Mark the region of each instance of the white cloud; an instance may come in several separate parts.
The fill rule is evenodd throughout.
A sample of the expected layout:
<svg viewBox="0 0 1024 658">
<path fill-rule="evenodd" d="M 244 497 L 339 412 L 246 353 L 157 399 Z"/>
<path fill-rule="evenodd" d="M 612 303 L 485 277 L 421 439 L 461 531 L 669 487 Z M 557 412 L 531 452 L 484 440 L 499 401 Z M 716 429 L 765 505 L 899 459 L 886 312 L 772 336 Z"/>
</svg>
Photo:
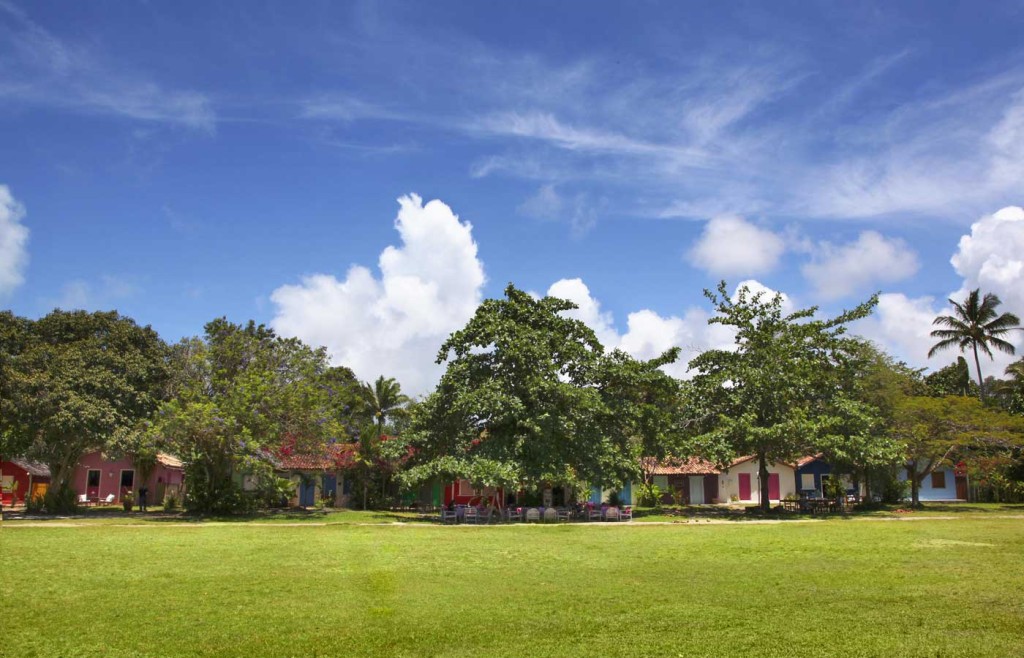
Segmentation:
<svg viewBox="0 0 1024 658">
<path fill-rule="evenodd" d="M 871 340 L 897 358 L 915 367 L 929 367 L 935 369 L 942 367 L 949 360 L 944 356 L 930 361 L 926 355 L 934 342 L 930 335 L 933 320 L 939 313 L 933 297 L 908 298 L 904 293 L 886 293 L 879 296 L 879 303 L 873 314 L 851 326 L 851 332 Z"/>
<path fill-rule="evenodd" d="M 351 367 L 360 379 L 368 380 L 383 375 L 396 377 L 410 394 L 427 393 L 441 374 L 441 367 L 433 364 L 438 348 L 451 332 L 465 325 L 480 302 L 485 276 L 469 222 L 462 222 L 446 204 L 437 199 L 424 204 L 416 194 L 399 198 L 400 210 L 394 224 L 403 244 L 386 248 L 379 257 L 379 279 L 368 268 L 353 264 L 342 281 L 327 273 L 305 276 L 299 284 L 280 286 L 270 296 L 277 309 L 271 325 L 283 335 L 298 337 L 310 344 L 327 346 L 333 361 Z"/>
<path fill-rule="evenodd" d="M 84 309 L 88 310 L 113 308 L 118 302 L 129 298 L 140 291 L 140 286 L 125 278 L 111 275 L 101 275 L 97 281 L 90 282 L 84 279 L 75 279 L 63 284 L 59 297 L 51 304 L 55 307 L 66 310 Z"/>
<path fill-rule="evenodd" d="M 553 221 L 567 221 L 572 229 L 572 233 L 577 236 L 583 235 L 593 228 L 597 221 L 599 213 L 606 207 L 607 203 L 605 199 L 594 201 L 584 191 L 568 197 L 561 195 L 552 183 L 540 187 L 537 192 L 521 204 L 518 209 L 520 213 L 538 219 Z"/>
<path fill-rule="evenodd" d="M 695 265 L 716 276 L 747 275 L 764 273 L 774 269 L 785 250 L 785 241 L 772 231 L 758 227 L 739 216 L 725 215 L 710 219 L 701 236 L 688 254 Z"/>
<path fill-rule="evenodd" d="M 881 283 L 892 283 L 912 276 L 919 268 L 918 256 L 903 240 L 886 237 L 874 231 L 863 231 L 855 241 L 842 245 L 826 242 L 822 242 L 812 247 L 812 260 L 801 267 L 804 275 L 814 287 L 817 296 L 830 300 L 842 298 L 855 293 L 867 291 L 871 286 Z"/>
<path fill-rule="evenodd" d="M 7 186 L 0 184 L 0 297 L 9 294 L 24 282 L 24 272 L 29 258 L 27 248 L 29 229 L 21 222 L 25 215 L 24 207 L 14 198 Z"/>
</svg>

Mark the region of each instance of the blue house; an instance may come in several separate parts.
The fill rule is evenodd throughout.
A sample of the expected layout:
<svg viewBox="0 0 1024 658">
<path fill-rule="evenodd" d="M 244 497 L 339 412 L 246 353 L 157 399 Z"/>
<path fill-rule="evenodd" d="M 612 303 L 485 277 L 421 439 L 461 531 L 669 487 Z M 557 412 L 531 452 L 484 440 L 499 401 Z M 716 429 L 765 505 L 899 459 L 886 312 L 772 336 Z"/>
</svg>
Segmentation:
<svg viewBox="0 0 1024 658">
<path fill-rule="evenodd" d="M 919 500 L 924 501 L 966 501 L 968 497 L 968 479 L 966 473 L 957 474 L 956 469 L 948 468 L 937 468 L 923 478 L 919 490 Z M 900 470 L 899 475 L 900 480 L 906 481 L 910 478 L 906 468 Z"/>
<path fill-rule="evenodd" d="M 824 498 L 824 485 L 833 475 L 831 465 L 823 459 L 823 455 L 819 454 L 803 457 L 797 461 L 795 474 L 796 480 L 796 489 L 800 495 L 812 498 Z M 856 488 L 848 476 L 842 475 L 847 484 L 846 491 L 849 496 L 857 493 Z"/>
</svg>

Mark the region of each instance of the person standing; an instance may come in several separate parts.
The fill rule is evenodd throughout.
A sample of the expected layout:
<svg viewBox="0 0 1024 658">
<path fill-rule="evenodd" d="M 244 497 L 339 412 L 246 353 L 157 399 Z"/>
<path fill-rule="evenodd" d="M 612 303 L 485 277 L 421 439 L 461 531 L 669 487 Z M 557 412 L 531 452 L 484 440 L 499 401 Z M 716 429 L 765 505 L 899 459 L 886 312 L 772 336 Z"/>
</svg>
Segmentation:
<svg viewBox="0 0 1024 658">
<path fill-rule="evenodd" d="M 148 488 L 144 483 L 138 490 L 139 503 L 140 511 L 145 513 L 147 510 L 147 500 Z"/>
</svg>

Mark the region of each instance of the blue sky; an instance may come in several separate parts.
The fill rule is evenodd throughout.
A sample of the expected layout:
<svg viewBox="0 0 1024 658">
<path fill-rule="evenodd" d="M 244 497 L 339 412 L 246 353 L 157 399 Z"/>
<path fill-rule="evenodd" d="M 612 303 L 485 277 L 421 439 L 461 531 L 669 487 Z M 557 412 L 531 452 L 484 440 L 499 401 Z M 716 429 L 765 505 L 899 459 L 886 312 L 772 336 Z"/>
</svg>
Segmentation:
<svg viewBox="0 0 1024 658">
<path fill-rule="evenodd" d="M 794 306 L 818 304 L 829 313 L 883 291 L 879 312 L 859 330 L 915 364 L 942 366 L 926 359 L 928 322 L 949 297 L 979 285 L 1001 295 L 1007 308 L 1024 315 L 1024 210 L 1019 213 L 1024 175 L 1024 2 L 928 3 L 550 3 L 71 3 L 0 3 L 0 305 L 34 318 L 53 308 L 117 309 L 155 327 L 168 341 L 196 333 L 214 316 L 263 321 L 328 348 L 365 378 L 394 373 L 411 391 L 424 392 L 437 375 L 432 354 L 448 332 L 461 325 L 481 298 L 498 295 L 505 284 L 572 297 L 606 342 L 645 358 L 677 343 L 689 353 L 729 340 L 707 328 L 702 290 L 723 278 L 783 292 Z"/>
</svg>

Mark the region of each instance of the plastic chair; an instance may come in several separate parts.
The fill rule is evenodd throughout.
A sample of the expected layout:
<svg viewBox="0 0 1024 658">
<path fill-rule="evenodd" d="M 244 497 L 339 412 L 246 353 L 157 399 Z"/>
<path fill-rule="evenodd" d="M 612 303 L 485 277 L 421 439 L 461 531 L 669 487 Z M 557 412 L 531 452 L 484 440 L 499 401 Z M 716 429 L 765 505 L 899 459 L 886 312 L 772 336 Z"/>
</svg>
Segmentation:
<svg viewBox="0 0 1024 658">
<path fill-rule="evenodd" d="M 633 511 L 631 506 L 626 506 L 621 509 L 619 513 L 619 520 L 628 521 L 632 521 L 633 515 Z"/>
<path fill-rule="evenodd" d="M 458 513 L 454 510 L 450 510 L 442 507 L 440 514 L 441 514 L 441 520 L 443 524 L 452 523 L 457 523 L 458 517 Z"/>
<path fill-rule="evenodd" d="M 543 518 L 544 522 L 558 522 L 558 513 L 556 509 L 552 507 L 549 507 L 544 510 Z"/>
<path fill-rule="evenodd" d="M 620 517 L 619 509 L 615 507 L 609 507 L 605 513 L 605 521 L 618 521 Z"/>
<path fill-rule="evenodd" d="M 509 507 L 507 510 L 507 518 L 509 522 L 523 521 L 523 513 L 522 508 L 517 507 L 515 508 Z"/>
<path fill-rule="evenodd" d="M 463 519 L 465 523 L 476 523 L 479 517 L 477 508 L 470 506 L 471 507 L 466 507 L 463 513 Z"/>
<path fill-rule="evenodd" d="M 528 523 L 532 521 L 535 522 L 540 522 L 541 516 L 539 509 L 535 508 L 529 508 L 526 513 L 525 521 Z"/>
<path fill-rule="evenodd" d="M 602 512 L 600 508 L 594 507 L 589 507 L 587 513 L 587 518 L 590 522 L 595 520 L 599 521 L 602 520 Z"/>
<path fill-rule="evenodd" d="M 557 520 L 560 522 L 564 521 L 567 522 L 570 520 L 570 510 L 567 508 L 558 508 L 557 511 Z"/>
</svg>

